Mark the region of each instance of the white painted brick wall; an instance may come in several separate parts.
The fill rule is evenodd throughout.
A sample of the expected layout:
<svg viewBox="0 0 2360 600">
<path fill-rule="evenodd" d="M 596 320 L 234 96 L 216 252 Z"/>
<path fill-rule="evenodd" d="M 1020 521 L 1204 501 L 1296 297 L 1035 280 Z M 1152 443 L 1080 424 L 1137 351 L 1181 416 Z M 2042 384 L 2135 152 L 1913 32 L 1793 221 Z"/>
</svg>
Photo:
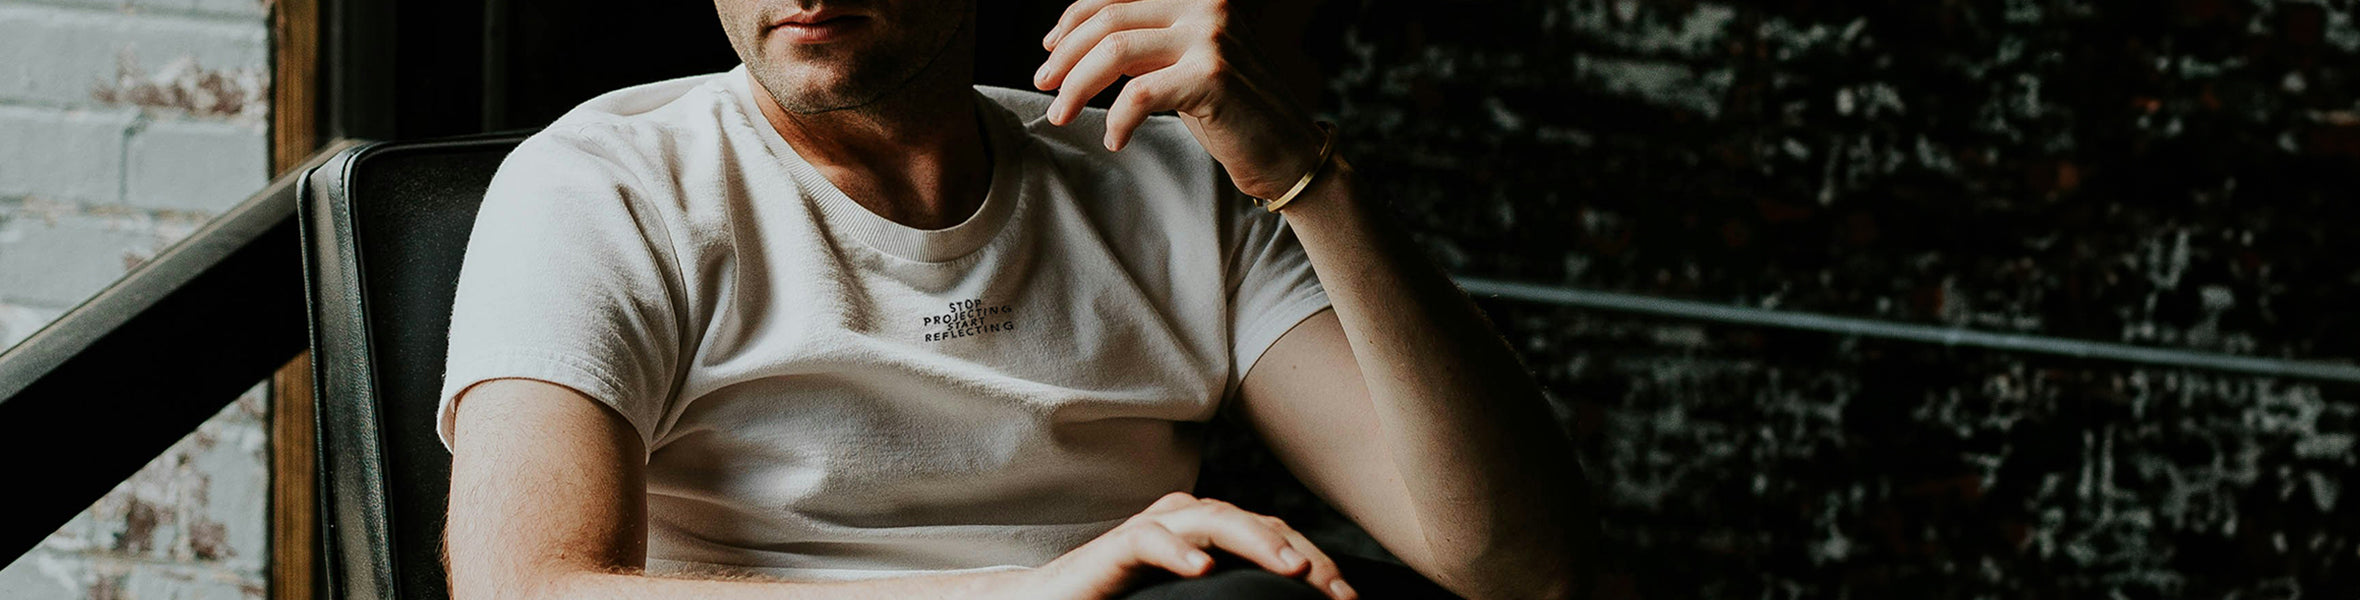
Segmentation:
<svg viewBox="0 0 2360 600">
<path fill-rule="evenodd" d="M 69 202 L 110 203 L 121 200 L 124 141 L 139 113 L 134 109 L 65 109 L 0 105 L 0 197 L 29 196 Z"/>
<path fill-rule="evenodd" d="M 38 306 L 34 305 L 0 302 L 0 348 L 10 347 L 38 331 L 47 324 L 63 314 L 64 308 Z"/>
<path fill-rule="evenodd" d="M 187 14 L 226 17 L 243 22 L 259 21 L 266 16 L 270 3 L 265 0 L 43 0 L 39 3 L 132 13 L 157 14 Z"/>
<path fill-rule="evenodd" d="M 0 208 L 0 301 L 49 306 L 71 306 L 96 293 L 126 272 L 134 252 L 152 253 L 159 241 L 149 228 L 145 214 L 89 214 L 69 206 L 20 203 L 12 208 Z"/>
<path fill-rule="evenodd" d="M 0 348 L 13 345 L 264 185 L 267 178 L 268 3 L 262 0 L 0 0 Z M 0 598 L 259 599 L 266 593 L 268 466 L 266 403 L 259 387 L 209 421 L 23 557 L 0 557 Z"/>
<path fill-rule="evenodd" d="M 139 210 L 126 207 L 77 205 L 33 200 L 0 201 L 0 303 L 47 307 L 70 307 L 86 299 L 201 226 L 209 215 L 201 212 Z"/>
<path fill-rule="evenodd" d="M 126 153 L 125 202 L 136 207 L 204 212 L 216 212 L 235 205 L 267 183 L 268 159 L 267 129 L 259 124 L 165 120 L 148 123 L 130 137 Z"/>
<path fill-rule="evenodd" d="M 6 2 L 0 2 L 0 102 L 54 106 L 87 106 L 96 103 L 94 96 L 102 86 L 116 83 L 126 57 L 135 73 L 147 75 L 177 59 L 192 59 L 199 69 L 266 68 L 268 57 L 267 31 L 261 18 L 230 20 L 192 16 Z"/>
</svg>

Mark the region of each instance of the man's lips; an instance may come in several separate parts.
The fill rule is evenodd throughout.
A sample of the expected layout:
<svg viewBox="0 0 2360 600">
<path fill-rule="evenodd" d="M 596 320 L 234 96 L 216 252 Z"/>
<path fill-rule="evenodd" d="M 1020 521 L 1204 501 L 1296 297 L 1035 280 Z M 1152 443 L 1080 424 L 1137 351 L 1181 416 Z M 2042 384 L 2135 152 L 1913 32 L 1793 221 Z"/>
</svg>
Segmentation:
<svg viewBox="0 0 2360 600">
<path fill-rule="evenodd" d="M 841 38 L 866 26 L 870 18 L 859 15 L 846 15 L 824 11 L 816 14 L 796 15 L 771 24 L 768 29 L 783 36 L 792 43 L 821 43 Z"/>
</svg>

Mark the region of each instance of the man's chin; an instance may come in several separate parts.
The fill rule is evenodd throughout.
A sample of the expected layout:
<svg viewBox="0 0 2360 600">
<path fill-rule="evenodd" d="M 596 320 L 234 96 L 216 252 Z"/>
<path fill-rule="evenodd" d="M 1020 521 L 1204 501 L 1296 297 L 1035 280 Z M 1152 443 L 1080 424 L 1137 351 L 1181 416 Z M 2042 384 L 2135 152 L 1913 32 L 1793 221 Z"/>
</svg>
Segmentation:
<svg viewBox="0 0 2360 600">
<path fill-rule="evenodd" d="M 838 68 L 798 65 L 767 77 L 757 74 L 756 80 L 760 82 L 780 107 L 791 112 L 806 113 L 836 109 L 860 103 L 868 99 L 860 94 L 860 87 L 849 74 Z"/>
<path fill-rule="evenodd" d="M 894 73 L 902 63 L 886 60 L 862 60 L 833 57 L 823 57 L 805 60 L 788 59 L 773 63 L 782 67 L 770 72 L 776 77 L 758 77 L 773 94 L 779 106 L 791 112 L 808 114 L 866 106 L 907 86 L 915 74 L 898 75 Z"/>
<path fill-rule="evenodd" d="M 798 114 L 812 114 L 857 107 L 873 102 L 877 94 L 868 91 L 841 87 L 819 86 L 806 84 L 800 87 L 776 91 L 774 97 L 781 109 Z"/>
</svg>

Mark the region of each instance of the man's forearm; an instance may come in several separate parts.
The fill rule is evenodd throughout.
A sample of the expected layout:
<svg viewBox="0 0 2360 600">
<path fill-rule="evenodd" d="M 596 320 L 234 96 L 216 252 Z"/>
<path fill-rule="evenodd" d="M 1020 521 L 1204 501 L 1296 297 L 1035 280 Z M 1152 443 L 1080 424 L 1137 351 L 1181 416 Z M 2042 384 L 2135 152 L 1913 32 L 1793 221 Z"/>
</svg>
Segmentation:
<svg viewBox="0 0 2360 600">
<path fill-rule="evenodd" d="M 1540 581 L 1574 585 L 1569 576 L 1590 561 L 1587 551 L 1595 526 L 1579 465 L 1535 384 L 1514 354 L 1460 289 L 1431 264 L 1378 203 L 1356 199 L 1351 171 L 1339 161 L 1284 211 L 1330 299 L 1366 383 L 1391 455 L 1409 489 L 1430 557 L 1451 579 L 1482 572 L 1484 581 L 1464 581 L 1475 588 L 1505 585 L 1503 592 Z"/>
<path fill-rule="evenodd" d="M 570 388 L 538 380 L 506 378 L 474 385 L 456 400 L 450 510 L 445 535 L 446 567 L 454 600 L 578 600 L 731 599 L 1008 598 L 1014 577 L 1032 572 L 1017 570 L 852 583 L 793 583 L 744 578 L 683 579 L 645 576 L 629 566 L 645 564 L 647 538 L 643 457 L 640 439 L 621 414 Z"/>
<path fill-rule="evenodd" d="M 702 600 L 894 600 L 910 598 L 1011 598 L 1016 589 L 1013 572 L 989 572 L 841 582 L 794 582 L 748 578 L 679 578 L 581 570 L 550 574 L 541 578 L 539 585 L 518 585 L 513 593 L 492 593 L 487 596 L 508 600 L 641 600 L 671 598 L 693 598 Z M 457 588 L 455 600 L 487 597 Z"/>
</svg>

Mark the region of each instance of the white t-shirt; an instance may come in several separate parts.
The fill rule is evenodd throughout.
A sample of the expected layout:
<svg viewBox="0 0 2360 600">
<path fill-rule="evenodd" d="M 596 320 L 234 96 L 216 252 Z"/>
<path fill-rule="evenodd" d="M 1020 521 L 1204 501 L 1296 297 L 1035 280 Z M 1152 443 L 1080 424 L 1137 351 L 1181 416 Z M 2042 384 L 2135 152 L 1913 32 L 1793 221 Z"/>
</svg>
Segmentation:
<svg viewBox="0 0 2360 600">
<path fill-rule="evenodd" d="M 1062 128 L 1041 118 L 1051 98 L 1041 93 L 977 86 L 992 162 L 989 195 L 971 219 L 947 229 L 919 230 L 891 222 L 854 203 L 808 164 L 759 115 L 743 68 L 628 88 L 590 100 L 521 144 L 504 162 L 488 191 L 469 244 L 454 307 L 438 431 L 449 444 L 455 395 L 486 378 L 531 378 L 565 385 L 611 407 L 634 426 L 645 445 L 650 569 L 657 572 L 744 572 L 803 579 L 842 579 L 1039 565 L 1102 533 L 1165 493 L 1193 487 L 1199 460 L 1198 430 L 1267 346 L 1329 303 L 1286 222 L 1244 199 L 1176 117 L 1152 117 L 1120 154 L 1099 146 L 1105 114 L 1093 109 Z"/>
</svg>

